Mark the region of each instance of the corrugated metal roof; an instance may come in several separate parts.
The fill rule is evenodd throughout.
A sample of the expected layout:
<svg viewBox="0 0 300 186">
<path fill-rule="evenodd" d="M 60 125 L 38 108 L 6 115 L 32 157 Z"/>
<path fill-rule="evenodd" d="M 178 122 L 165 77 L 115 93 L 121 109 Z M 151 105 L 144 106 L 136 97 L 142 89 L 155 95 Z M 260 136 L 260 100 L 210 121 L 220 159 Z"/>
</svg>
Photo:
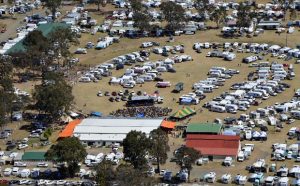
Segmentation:
<svg viewBox="0 0 300 186">
<path fill-rule="evenodd" d="M 126 138 L 126 134 L 81 134 L 77 136 L 75 137 L 77 137 L 82 141 L 108 141 L 117 142 L 121 142 Z"/>
<path fill-rule="evenodd" d="M 84 119 L 79 125 L 80 126 L 88 126 L 107 127 L 158 127 L 162 123 L 163 119 L 114 119 L 96 118 L 86 118 L 88 119 Z"/>
<path fill-rule="evenodd" d="M 188 134 L 186 140 L 186 146 L 189 147 L 195 148 L 195 149 L 200 151 L 203 155 L 214 155 L 233 156 L 237 156 L 238 151 L 240 146 L 240 138 L 237 136 L 214 135 L 193 135 Z"/>
<path fill-rule="evenodd" d="M 74 130 L 73 135 L 79 137 L 80 140 L 85 141 L 114 141 L 118 142 L 123 140 L 130 131 L 134 130 L 143 132 L 149 134 L 152 130 L 156 129 L 160 126 L 164 119 L 114 119 L 92 118 L 88 118 L 83 120 L 80 124 L 76 126 Z"/>
<path fill-rule="evenodd" d="M 193 123 L 189 124 L 186 130 L 187 133 L 218 133 L 216 134 L 220 133 L 221 129 L 222 129 L 222 125 L 218 124 L 210 123 Z"/>
<path fill-rule="evenodd" d="M 106 127 L 100 126 L 83 126 L 80 125 L 76 126 L 73 132 L 73 134 L 79 134 L 83 133 L 90 134 L 126 134 L 133 130 L 145 132 L 147 134 L 151 132 L 154 129 L 158 128 L 160 126 L 144 127 L 140 126 L 134 127 L 128 127 L 130 126 L 122 127 L 117 126 L 119 127 L 111 126 L 113 127 L 104 126 Z"/>
</svg>

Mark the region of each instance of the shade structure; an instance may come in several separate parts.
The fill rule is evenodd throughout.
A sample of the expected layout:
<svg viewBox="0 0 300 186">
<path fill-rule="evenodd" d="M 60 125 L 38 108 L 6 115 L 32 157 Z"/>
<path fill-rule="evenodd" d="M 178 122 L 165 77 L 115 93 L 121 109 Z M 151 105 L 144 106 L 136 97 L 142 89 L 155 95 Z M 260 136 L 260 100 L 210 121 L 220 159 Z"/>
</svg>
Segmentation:
<svg viewBox="0 0 300 186">
<path fill-rule="evenodd" d="M 161 127 L 165 129 L 174 129 L 176 124 L 175 122 L 165 120 L 161 123 Z"/>
<path fill-rule="evenodd" d="M 183 119 L 187 117 L 196 113 L 197 112 L 193 109 L 189 107 L 184 107 L 186 108 L 181 108 L 183 109 L 179 110 L 171 116 L 171 118 L 176 119 Z"/>
<path fill-rule="evenodd" d="M 76 119 L 68 123 L 64 129 L 59 133 L 59 138 L 62 138 L 71 137 L 73 134 L 74 129 L 79 123 L 80 125 L 81 121 L 80 119 Z"/>
</svg>

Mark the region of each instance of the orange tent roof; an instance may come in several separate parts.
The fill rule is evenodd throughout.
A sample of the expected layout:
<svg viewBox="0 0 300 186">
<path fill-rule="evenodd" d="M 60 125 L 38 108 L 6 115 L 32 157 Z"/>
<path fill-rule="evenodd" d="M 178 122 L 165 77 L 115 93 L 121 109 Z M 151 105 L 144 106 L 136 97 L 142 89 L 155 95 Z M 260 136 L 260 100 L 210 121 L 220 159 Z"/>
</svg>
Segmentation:
<svg viewBox="0 0 300 186">
<path fill-rule="evenodd" d="M 73 133 L 75 127 L 80 123 L 81 123 L 81 120 L 80 119 L 76 119 L 68 123 L 64 129 L 59 133 L 59 138 L 62 138 L 71 137 Z"/>
<path fill-rule="evenodd" d="M 175 122 L 165 120 L 161 123 L 161 127 L 169 129 L 174 129 L 176 124 Z"/>
</svg>

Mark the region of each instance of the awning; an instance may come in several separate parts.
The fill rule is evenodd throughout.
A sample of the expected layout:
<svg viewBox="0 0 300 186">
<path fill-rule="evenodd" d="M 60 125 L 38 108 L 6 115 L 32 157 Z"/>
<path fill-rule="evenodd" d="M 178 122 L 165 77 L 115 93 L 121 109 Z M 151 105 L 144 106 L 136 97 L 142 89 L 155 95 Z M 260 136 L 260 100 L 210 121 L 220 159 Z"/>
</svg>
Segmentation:
<svg viewBox="0 0 300 186">
<path fill-rule="evenodd" d="M 64 129 L 59 133 L 59 138 L 62 138 L 71 137 L 73 134 L 74 129 L 80 122 L 81 124 L 81 120 L 77 119 L 74 120 L 68 123 Z"/>
<path fill-rule="evenodd" d="M 167 129 L 174 129 L 176 124 L 175 122 L 165 120 L 161 123 L 161 127 Z"/>
<path fill-rule="evenodd" d="M 172 118 L 181 119 L 196 113 L 196 112 L 195 110 L 190 108 L 191 107 L 186 107 L 178 111 L 171 116 Z"/>
</svg>

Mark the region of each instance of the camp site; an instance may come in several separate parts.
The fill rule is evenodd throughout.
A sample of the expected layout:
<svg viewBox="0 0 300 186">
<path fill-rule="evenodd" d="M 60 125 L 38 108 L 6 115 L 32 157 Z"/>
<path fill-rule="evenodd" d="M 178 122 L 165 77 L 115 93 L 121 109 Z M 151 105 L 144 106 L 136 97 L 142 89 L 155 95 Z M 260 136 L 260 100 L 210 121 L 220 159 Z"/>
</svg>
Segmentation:
<svg viewBox="0 0 300 186">
<path fill-rule="evenodd" d="M 300 2 L 296 0 L 286 1 L 270 1 L 160 0 L 141 0 L 58 1 L 48 0 L 11 1 L 1 0 L 0 5 L 0 72 L 0 185 L 194 185 L 256 185 L 277 186 L 300 185 L 300 151 L 299 147 L 300 131 L 300 66 Z"/>
</svg>

